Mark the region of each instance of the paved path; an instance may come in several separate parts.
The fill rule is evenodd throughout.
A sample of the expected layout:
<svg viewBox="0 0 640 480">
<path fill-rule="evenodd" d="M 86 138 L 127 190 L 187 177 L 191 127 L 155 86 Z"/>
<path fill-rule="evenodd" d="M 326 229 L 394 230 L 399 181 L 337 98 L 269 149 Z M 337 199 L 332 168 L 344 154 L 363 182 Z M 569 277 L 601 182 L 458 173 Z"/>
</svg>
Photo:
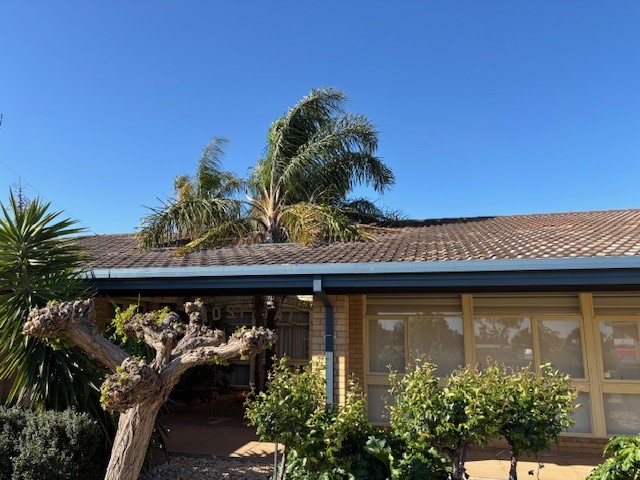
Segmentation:
<svg viewBox="0 0 640 480">
<path fill-rule="evenodd" d="M 170 430 L 170 437 L 167 443 L 167 450 L 173 453 L 195 455 L 208 455 L 232 457 L 271 457 L 274 451 L 274 443 L 259 442 L 253 429 L 247 427 L 240 407 L 236 405 L 213 407 L 198 407 L 187 409 L 177 409 L 163 418 Z M 539 469 L 537 462 L 530 460 L 520 461 L 518 467 L 518 478 L 524 480 L 584 480 L 590 472 L 601 460 L 600 458 L 549 453 L 542 457 L 543 468 Z M 508 452 L 478 451 L 473 450 L 466 463 L 467 471 L 474 479 L 507 479 L 509 468 Z"/>
</svg>

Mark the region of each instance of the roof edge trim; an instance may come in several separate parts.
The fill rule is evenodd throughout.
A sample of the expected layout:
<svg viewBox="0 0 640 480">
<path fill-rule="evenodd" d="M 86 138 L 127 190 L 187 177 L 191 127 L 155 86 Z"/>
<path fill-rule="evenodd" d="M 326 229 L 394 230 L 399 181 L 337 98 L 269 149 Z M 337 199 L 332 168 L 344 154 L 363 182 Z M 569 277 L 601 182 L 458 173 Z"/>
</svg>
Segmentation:
<svg viewBox="0 0 640 480">
<path fill-rule="evenodd" d="M 165 278 L 230 277 L 289 276 L 304 275 L 347 275 L 428 273 L 455 273 L 532 271 L 621 269 L 640 268 L 640 257 L 579 257 L 575 258 L 511 259 L 431 261 L 417 262 L 391 262 L 304 264 L 249 265 L 235 266 L 183 267 L 125 268 L 92 269 L 87 274 L 88 278 L 101 279 Z"/>
</svg>

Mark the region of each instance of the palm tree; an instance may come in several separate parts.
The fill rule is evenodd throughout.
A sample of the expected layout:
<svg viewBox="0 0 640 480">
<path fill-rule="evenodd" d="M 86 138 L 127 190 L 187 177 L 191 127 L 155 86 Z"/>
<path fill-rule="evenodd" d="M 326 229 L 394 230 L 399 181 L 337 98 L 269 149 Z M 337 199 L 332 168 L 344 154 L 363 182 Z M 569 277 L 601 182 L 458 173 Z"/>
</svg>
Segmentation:
<svg viewBox="0 0 640 480">
<path fill-rule="evenodd" d="M 353 221 L 370 222 L 387 218 L 386 213 L 366 199 L 351 199 L 347 196 L 355 186 L 361 184 L 370 185 L 380 194 L 394 183 L 393 173 L 375 154 L 377 147 L 377 133 L 372 123 L 363 116 L 345 113 L 346 95 L 334 89 L 319 89 L 312 92 L 269 126 L 264 157 L 257 162 L 248 179 L 242 181 L 219 167 L 226 141 L 216 138 L 205 148 L 194 177 L 180 176 L 174 182 L 175 196 L 142 219 L 138 234 L 141 248 L 152 248 L 169 244 L 184 244 L 186 250 L 224 244 L 296 242 L 306 245 L 327 241 L 355 241 L 369 238 L 367 231 Z M 244 187 L 246 198 L 234 196 Z"/>
<path fill-rule="evenodd" d="M 102 373 L 86 355 L 77 349 L 67 348 L 62 343 L 46 343 L 22 336 L 22 328 L 30 308 L 44 305 L 50 300 L 68 300 L 88 295 L 87 287 L 82 278 L 82 250 L 68 238 L 82 231 L 70 220 L 58 220 L 59 213 L 49 213 L 49 206 L 36 199 L 27 203 L 20 203 L 10 190 L 8 207 L 0 203 L 2 216 L 0 220 L 0 359 L 0 379 L 14 379 L 9 400 L 21 403 L 26 402 L 36 408 L 62 410 L 72 406 L 93 414 L 94 418 L 105 419 L 99 403 L 99 387 Z"/>
<path fill-rule="evenodd" d="M 235 222 L 239 222 L 241 217 L 241 203 L 233 197 L 240 189 L 243 182 L 231 173 L 221 171 L 221 159 L 228 141 L 223 138 L 214 138 L 205 148 L 197 164 L 196 173 L 193 179 L 185 174 L 174 179 L 174 198 L 158 208 L 151 208 L 151 213 L 142 219 L 138 236 L 141 248 L 148 249 L 165 245 L 178 244 L 202 237 L 213 228 L 231 228 Z"/>
<path fill-rule="evenodd" d="M 140 247 L 147 249 L 170 244 L 181 245 L 183 253 L 198 248 L 243 243 L 270 243 L 295 242 L 305 245 L 338 241 L 358 241 L 370 239 L 371 235 L 361 224 L 398 217 L 396 212 L 387 213 L 365 198 L 352 199 L 347 196 L 355 186 L 360 184 L 371 185 L 377 193 L 382 193 L 395 182 L 393 173 L 375 154 L 379 137 L 374 126 L 366 117 L 344 112 L 345 94 L 334 89 L 318 89 L 312 91 L 269 127 L 264 155 L 253 168 L 248 179 L 242 181 L 230 173 L 220 170 L 225 140 L 216 138 L 204 149 L 195 177 L 181 176 L 174 181 L 174 197 L 142 219 L 138 234 Z M 265 317 L 265 296 L 254 296 L 253 313 L 256 324 L 273 328 L 277 309 L 268 309 Z M 271 358 L 270 352 L 263 352 L 256 372 L 258 390 L 263 388 Z M 245 191 L 245 199 L 235 196 L 243 187 Z"/>
</svg>

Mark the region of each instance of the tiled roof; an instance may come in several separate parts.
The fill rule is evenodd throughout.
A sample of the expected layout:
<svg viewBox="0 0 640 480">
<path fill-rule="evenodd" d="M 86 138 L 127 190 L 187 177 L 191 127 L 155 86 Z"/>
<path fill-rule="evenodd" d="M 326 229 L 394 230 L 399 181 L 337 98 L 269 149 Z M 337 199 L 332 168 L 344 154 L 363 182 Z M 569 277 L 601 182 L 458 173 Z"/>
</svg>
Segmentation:
<svg viewBox="0 0 640 480">
<path fill-rule="evenodd" d="M 326 244 L 312 247 L 302 247 L 296 244 L 245 245 L 221 247 L 180 255 L 175 248 L 165 248 L 152 251 L 138 251 L 134 234 L 116 234 L 81 237 L 77 241 L 89 249 L 91 259 L 88 266 L 93 269 L 115 268 L 269 265 L 386 262 L 420 262 L 454 260 L 483 260 L 500 259 L 640 256 L 640 209 L 585 212 L 485 217 L 401 222 L 378 231 L 375 240 L 367 242 Z"/>
</svg>

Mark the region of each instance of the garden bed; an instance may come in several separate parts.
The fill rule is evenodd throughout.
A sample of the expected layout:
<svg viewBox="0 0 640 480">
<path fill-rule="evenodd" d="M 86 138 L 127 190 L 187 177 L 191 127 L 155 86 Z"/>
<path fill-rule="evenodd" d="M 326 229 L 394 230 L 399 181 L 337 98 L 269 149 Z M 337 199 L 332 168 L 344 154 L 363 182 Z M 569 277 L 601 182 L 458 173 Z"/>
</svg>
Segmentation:
<svg viewBox="0 0 640 480">
<path fill-rule="evenodd" d="M 262 460 L 252 459 L 239 459 L 220 457 L 192 457 L 181 456 L 170 458 L 169 462 L 158 466 L 151 473 L 141 476 L 139 480 L 211 480 L 215 479 L 234 480 L 263 480 L 268 479 L 273 470 L 273 465 Z"/>
</svg>

